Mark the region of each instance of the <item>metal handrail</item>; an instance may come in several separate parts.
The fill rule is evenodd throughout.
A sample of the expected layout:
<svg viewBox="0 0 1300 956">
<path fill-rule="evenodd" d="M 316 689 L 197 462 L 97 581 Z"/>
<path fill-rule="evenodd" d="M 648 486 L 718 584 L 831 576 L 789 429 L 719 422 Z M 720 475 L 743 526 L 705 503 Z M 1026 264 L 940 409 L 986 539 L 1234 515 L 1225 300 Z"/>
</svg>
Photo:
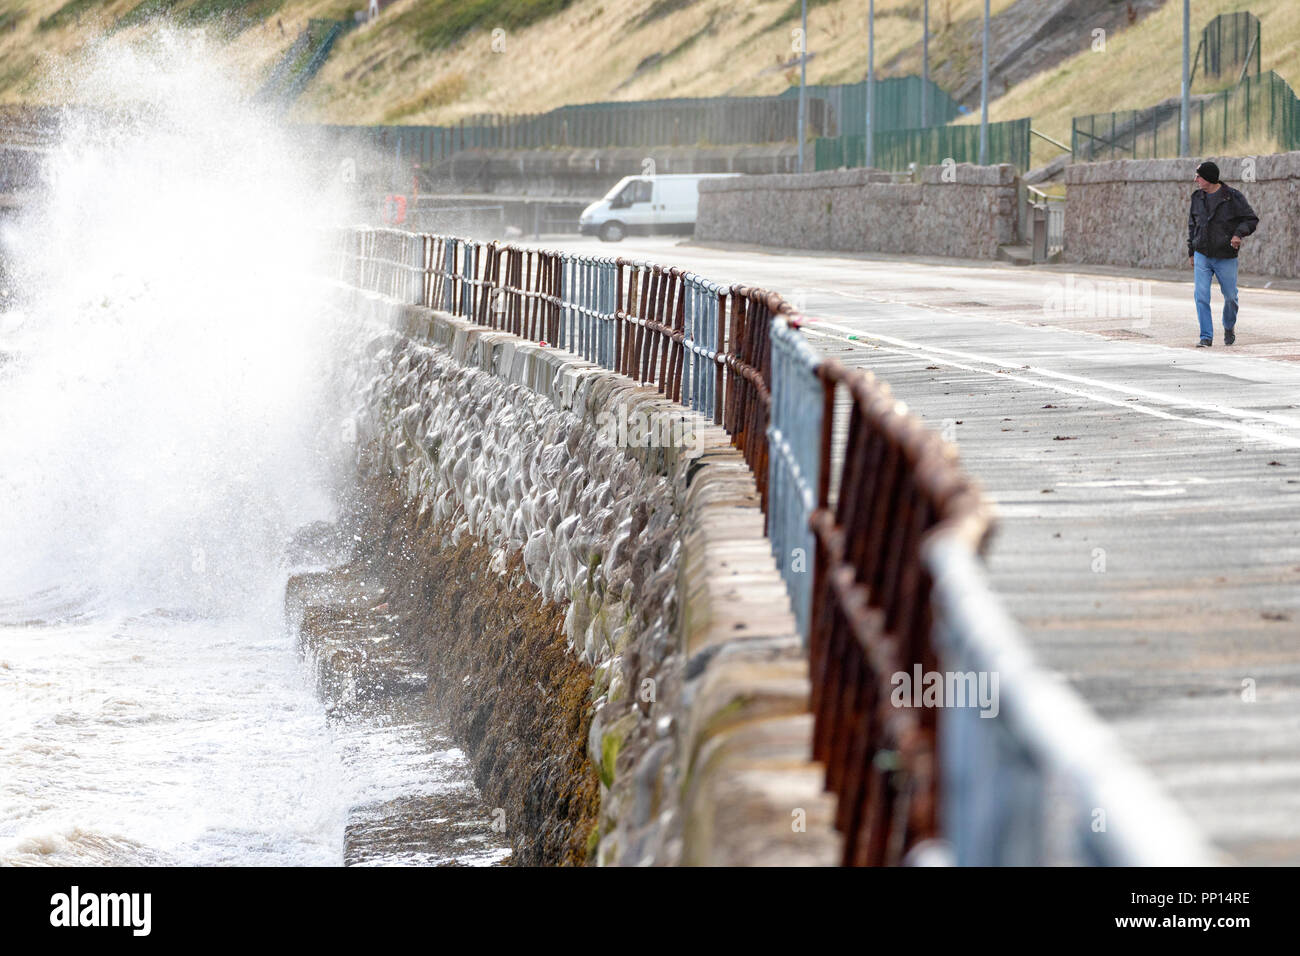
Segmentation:
<svg viewBox="0 0 1300 956">
<path fill-rule="evenodd" d="M 1074 152 L 1071 147 L 1064 144 L 1052 137 L 1036 129 L 1031 126 L 1029 130 L 1031 134 L 1036 136 L 1057 147 L 1068 153 Z"/>
</svg>

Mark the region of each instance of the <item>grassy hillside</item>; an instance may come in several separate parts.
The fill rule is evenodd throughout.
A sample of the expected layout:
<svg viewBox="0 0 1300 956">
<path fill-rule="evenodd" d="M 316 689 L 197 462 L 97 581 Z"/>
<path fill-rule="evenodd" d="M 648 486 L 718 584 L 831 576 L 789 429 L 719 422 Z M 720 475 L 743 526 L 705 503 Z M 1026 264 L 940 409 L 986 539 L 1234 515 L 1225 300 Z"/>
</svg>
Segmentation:
<svg viewBox="0 0 1300 956">
<path fill-rule="evenodd" d="M 1082 51 L 1056 67 L 1015 86 L 990 104 L 990 119 L 999 120 L 1031 115 L 1034 127 L 1068 144 L 1072 116 L 1146 107 L 1179 94 L 1181 82 L 1182 3 L 1170 2 L 1130 29 L 1107 37 L 1105 53 L 1093 53 L 1088 47 L 1089 36 L 1081 38 Z M 1300 93 L 1300 0 L 1194 0 L 1192 7 L 1192 53 L 1194 57 L 1201 27 L 1217 14 L 1247 9 L 1261 20 L 1262 70 L 1276 70 Z M 1049 160 L 1058 150 L 1035 137 L 1033 144 L 1035 164 Z M 1268 143 L 1241 143 L 1237 150 L 1244 153 L 1270 151 Z M 1195 90 L 1208 92 L 1213 88 L 1197 83 Z M 976 122 L 977 117 L 966 117 L 964 122 Z"/>
<path fill-rule="evenodd" d="M 698 95 L 776 93 L 796 82 L 792 32 L 798 25 L 798 0 L 759 0 L 740 5 L 724 0 L 398 0 L 386 6 L 378 20 L 346 35 L 298 105 L 295 119 L 340 122 L 448 122 L 478 112 L 538 112 L 570 102 Z M 206 29 L 224 38 L 225 54 L 246 69 L 253 88 L 310 17 L 347 17 L 367 4 L 359 0 L 0 0 L 0 102 L 49 100 L 49 83 L 74 49 L 104 31 L 146 37 L 163 16 L 183 26 Z M 860 0 L 810 0 L 809 77 L 814 82 L 857 81 L 865 75 L 865 9 Z M 921 0 L 877 0 L 877 64 L 895 60 L 894 74 L 918 70 Z M 934 64 L 978 64 L 968 34 L 982 7 L 981 0 L 933 0 Z M 992 0 L 995 14 L 1012 6 L 1014 0 Z"/>
<path fill-rule="evenodd" d="M 298 115 L 385 122 L 448 122 L 476 112 L 539 112 L 559 104 L 597 100 L 780 92 L 796 81 L 792 30 L 798 26 L 799 3 L 788 0 L 761 0 L 740 5 L 728 0 L 571 0 L 557 13 L 530 25 L 510 26 L 516 3 L 482 3 L 490 11 L 475 28 L 444 47 L 449 23 L 436 15 L 452 2 L 399 0 L 375 23 L 346 36 L 302 102 Z M 812 1 L 809 21 L 810 79 L 815 82 L 857 81 L 865 75 L 865 6 L 858 0 Z M 899 56 L 919 41 L 920 0 L 879 0 L 877 7 L 877 63 Z M 936 31 L 977 15 L 981 0 L 934 0 L 932 17 Z M 535 0 L 517 6 L 558 5 L 562 0 Z M 493 45 L 493 28 L 504 29 L 504 44 Z M 993 0 L 995 12 L 1009 7 L 1013 0 Z"/>
<path fill-rule="evenodd" d="M 108 35 L 136 38 L 147 42 L 159 17 L 171 17 L 187 28 L 207 30 L 218 42 L 212 46 L 217 55 L 228 61 L 232 70 L 249 78 L 250 89 L 260 82 L 276 58 L 292 43 L 296 21 L 278 22 L 277 13 L 291 6 L 307 8 L 340 6 L 339 2 L 293 4 L 279 0 L 189 0 L 0 0 L 0 103 L 56 104 L 64 99 L 64 86 L 78 51 Z"/>
</svg>

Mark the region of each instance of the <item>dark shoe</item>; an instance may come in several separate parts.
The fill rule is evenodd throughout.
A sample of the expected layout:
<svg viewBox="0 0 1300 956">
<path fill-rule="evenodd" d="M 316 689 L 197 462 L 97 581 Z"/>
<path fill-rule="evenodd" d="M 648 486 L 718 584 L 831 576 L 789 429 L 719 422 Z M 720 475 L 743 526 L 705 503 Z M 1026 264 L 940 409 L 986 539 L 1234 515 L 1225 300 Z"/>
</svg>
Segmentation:
<svg viewBox="0 0 1300 956">
<path fill-rule="evenodd" d="M 1234 344 L 1236 339 L 1235 330 L 1230 328 L 1224 331 L 1224 343 L 1226 346 L 1230 346 Z"/>
<path fill-rule="evenodd" d="M 1197 347 L 1203 348 L 1212 346 L 1212 340 L 1208 338 L 1203 338 L 1199 340 Z"/>
</svg>

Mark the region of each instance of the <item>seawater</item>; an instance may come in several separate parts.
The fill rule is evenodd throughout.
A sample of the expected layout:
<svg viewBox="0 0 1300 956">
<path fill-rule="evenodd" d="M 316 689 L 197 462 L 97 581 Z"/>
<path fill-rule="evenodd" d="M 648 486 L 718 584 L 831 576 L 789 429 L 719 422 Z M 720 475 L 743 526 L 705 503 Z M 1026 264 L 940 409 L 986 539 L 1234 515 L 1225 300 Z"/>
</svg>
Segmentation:
<svg viewBox="0 0 1300 956">
<path fill-rule="evenodd" d="M 0 327 L 0 864 L 339 864 L 350 813 L 419 786 L 427 774 L 465 773 L 459 750 L 422 755 L 384 726 L 332 721 L 314 690 L 285 617 L 286 547 L 297 527 L 333 519 L 353 450 L 340 441 L 339 349 L 314 276 L 324 231 L 350 214 L 335 185 L 322 181 L 290 129 L 248 99 L 249 83 L 222 71 L 203 36 L 162 31 L 143 46 L 105 41 L 48 78 L 46 100 L 77 103 L 45 157 L 43 188 L 0 233 L 5 281 Z"/>
</svg>

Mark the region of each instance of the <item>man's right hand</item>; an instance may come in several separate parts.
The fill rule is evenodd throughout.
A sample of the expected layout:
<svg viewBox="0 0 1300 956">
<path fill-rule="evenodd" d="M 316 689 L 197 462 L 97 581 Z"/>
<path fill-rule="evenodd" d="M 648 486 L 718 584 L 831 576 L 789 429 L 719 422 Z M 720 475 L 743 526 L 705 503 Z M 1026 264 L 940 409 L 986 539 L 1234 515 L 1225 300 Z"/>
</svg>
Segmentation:
<svg viewBox="0 0 1300 956">
<path fill-rule="evenodd" d="M 1188 262 L 1189 266 L 1194 268 L 1194 256 L 1189 256 Z"/>
</svg>

